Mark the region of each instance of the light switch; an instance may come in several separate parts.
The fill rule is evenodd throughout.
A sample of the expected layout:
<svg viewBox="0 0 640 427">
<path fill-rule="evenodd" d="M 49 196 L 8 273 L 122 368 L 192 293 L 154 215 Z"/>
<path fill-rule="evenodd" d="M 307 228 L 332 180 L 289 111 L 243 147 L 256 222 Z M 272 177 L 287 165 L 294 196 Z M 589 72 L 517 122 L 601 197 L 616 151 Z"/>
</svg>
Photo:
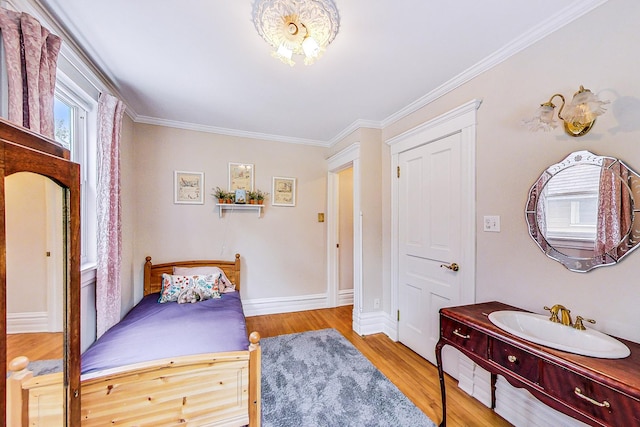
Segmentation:
<svg viewBox="0 0 640 427">
<path fill-rule="evenodd" d="M 484 216 L 484 231 L 489 232 L 500 232 L 500 216 Z"/>
</svg>

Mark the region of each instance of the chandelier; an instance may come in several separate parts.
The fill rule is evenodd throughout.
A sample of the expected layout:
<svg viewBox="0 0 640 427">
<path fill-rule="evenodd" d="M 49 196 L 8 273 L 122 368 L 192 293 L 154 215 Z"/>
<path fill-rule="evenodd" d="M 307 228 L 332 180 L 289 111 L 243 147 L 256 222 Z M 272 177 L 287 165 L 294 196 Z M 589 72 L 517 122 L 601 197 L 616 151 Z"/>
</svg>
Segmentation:
<svg viewBox="0 0 640 427">
<path fill-rule="evenodd" d="M 264 40 L 274 48 L 273 56 L 292 66 L 296 63 L 292 59 L 294 54 L 304 56 L 304 64 L 309 65 L 319 58 L 326 48 L 334 39 L 337 34 L 339 26 L 339 17 L 337 9 L 333 0 L 256 0 L 253 15 L 253 21 L 257 31 Z"/>
</svg>

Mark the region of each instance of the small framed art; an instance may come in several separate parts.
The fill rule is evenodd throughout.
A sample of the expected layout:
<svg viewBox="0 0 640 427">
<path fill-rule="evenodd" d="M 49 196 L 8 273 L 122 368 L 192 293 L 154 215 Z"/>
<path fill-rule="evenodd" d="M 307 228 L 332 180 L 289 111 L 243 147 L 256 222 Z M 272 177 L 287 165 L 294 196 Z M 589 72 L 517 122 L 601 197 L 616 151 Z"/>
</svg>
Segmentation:
<svg viewBox="0 0 640 427">
<path fill-rule="evenodd" d="M 243 204 L 247 203 L 247 197 L 246 190 L 242 189 L 236 189 L 235 192 L 235 196 L 234 203 L 239 204 Z"/>
<path fill-rule="evenodd" d="M 272 206 L 295 206 L 296 202 L 296 178 L 282 177 L 273 177 L 272 188 Z"/>
<path fill-rule="evenodd" d="M 229 176 L 228 191 L 234 191 L 240 189 L 248 191 L 253 191 L 254 179 L 254 164 L 233 163 L 229 163 Z"/>
<path fill-rule="evenodd" d="M 174 171 L 174 204 L 203 204 L 204 202 L 203 192 L 204 178 L 204 174 L 200 172 Z"/>
</svg>

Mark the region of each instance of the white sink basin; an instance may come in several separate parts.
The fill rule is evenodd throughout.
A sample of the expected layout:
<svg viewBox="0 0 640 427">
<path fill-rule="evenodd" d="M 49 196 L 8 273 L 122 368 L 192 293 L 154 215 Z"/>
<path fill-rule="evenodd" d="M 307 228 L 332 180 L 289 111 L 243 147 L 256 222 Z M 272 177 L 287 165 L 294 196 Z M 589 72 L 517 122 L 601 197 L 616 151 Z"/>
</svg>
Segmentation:
<svg viewBox="0 0 640 427">
<path fill-rule="evenodd" d="M 600 358 L 615 359 L 627 357 L 631 352 L 626 345 L 614 338 L 593 329 L 581 330 L 550 321 L 548 316 L 531 313 L 515 311 L 496 311 L 488 315 L 489 320 L 498 327 L 520 338 L 545 346 L 581 355 Z"/>
</svg>

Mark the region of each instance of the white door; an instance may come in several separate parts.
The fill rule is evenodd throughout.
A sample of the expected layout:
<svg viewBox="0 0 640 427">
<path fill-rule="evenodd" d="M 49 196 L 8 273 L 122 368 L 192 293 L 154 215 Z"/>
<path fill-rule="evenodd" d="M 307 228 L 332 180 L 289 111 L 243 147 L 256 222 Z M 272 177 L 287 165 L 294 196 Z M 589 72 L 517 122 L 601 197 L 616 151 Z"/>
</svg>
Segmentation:
<svg viewBox="0 0 640 427">
<path fill-rule="evenodd" d="M 465 265 L 459 265 L 462 258 L 461 231 L 462 227 L 461 202 L 461 137 L 459 132 L 439 140 L 399 153 L 398 220 L 399 231 L 398 266 L 398 276 L 399 340 L 420 355 L 435 364 L 435 345 L 439 338 L 439 308 L 460 304 L 461 275 L 449 267 L 456 263 L 462 270 Z"/>
</svg>

